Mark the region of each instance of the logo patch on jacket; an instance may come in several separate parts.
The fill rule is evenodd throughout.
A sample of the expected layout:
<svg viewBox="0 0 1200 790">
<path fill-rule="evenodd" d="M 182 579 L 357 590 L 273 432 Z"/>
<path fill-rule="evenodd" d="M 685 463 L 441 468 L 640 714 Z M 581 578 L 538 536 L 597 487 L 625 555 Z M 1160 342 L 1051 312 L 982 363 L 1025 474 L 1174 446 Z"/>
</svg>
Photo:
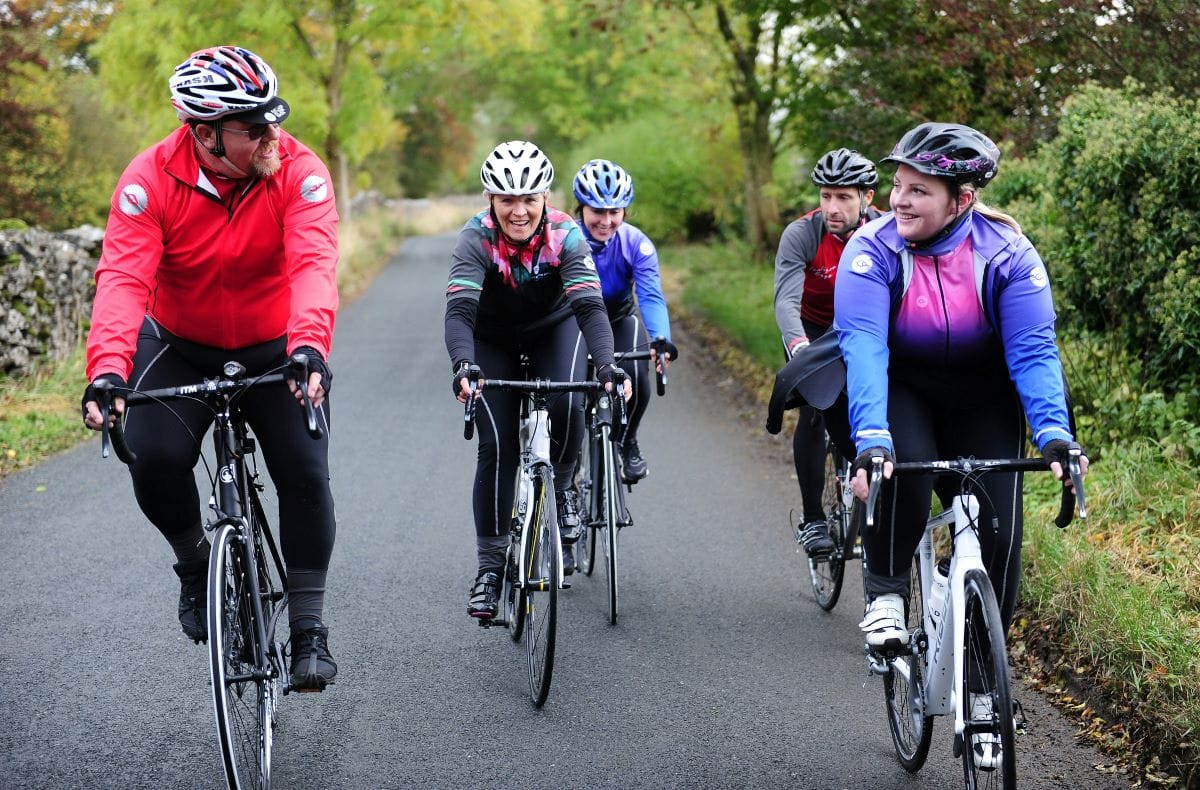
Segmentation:
<svg viewBox="0 0 1200 790">
<path fill-rule="evenodd" d="M 1048 282 L 1047 274 L 1043 267 L 1037 266 L 1030 271 L 1030 281 L 1035 288 L 1039 290 L 1047 286 Z"/>
<path fill-rule="evenodd" d="M 316 203 L 325 200 L 328 195 L 328 183 L 323 177 L 313 174 L 306 177 L 303 181 L 300 188 L 300 195 L 305 201 Z"/>
<path fill-rule="evenodd" d="M 864 274 L 871 270 L 873 266 L 873 261 L 868 255 L 860 254 L 853 259 L 850 266 L 851 270 L 858 274 Z"/>
<path fill-rule="evenodd" d="M 127 215 L 132 216 L 141 215 L 148 207 L 148 196 L 146 190 L 139 184 L 127 184 L 121 191 L 118 204 L 121 211 Z"/>
</svg>

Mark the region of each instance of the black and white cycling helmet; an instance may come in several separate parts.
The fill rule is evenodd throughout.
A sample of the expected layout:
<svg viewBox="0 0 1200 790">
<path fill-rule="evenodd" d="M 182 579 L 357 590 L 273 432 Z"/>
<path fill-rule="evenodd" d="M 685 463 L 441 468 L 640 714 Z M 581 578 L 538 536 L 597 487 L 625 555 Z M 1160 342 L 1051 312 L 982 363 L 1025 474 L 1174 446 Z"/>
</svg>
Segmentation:
<svg viewBox="0 0 1200 790">
<path fill-rule="evenodd" d="M 972 183 L 981 188 L 991 181 L 998 172 L 1000 152 L 995 143 L 985 135 L 966 125 L 930 122 L 922 124 L 907 132 L 896 145 L 891 154 L 881 161 L 907 165 L 925 174 L 949 179 L 958 184 Z"/>
<path fill-rule="evenodd" d="M 550 189 L 554 178 L 554 169 L 548 157 L 534 144 L 526 141 L 515 140 L 501 143 L 489 154 L 481 167 L 480 176 L 485 191 L 492 194 L 518 196 L 544 193 Z"/>
<path fill-rule="evenodd" d="M 627 171 L 613 162 L 603 159 L 593 159 L 581 167 L 574 179 L 573 192 L 581 204 L 594 209 L 606 209 L 627 208 L 634 199 L 634 188 L 632 180 Z"/>
<path fill-rule="evenodd" d="M 288 104 L 278 96 L 278 81 L 274 72 L 264 60 L 249 50 L 234 46 L 220 46 L 195 51 L 175 69 L 169 81 L 172 103 L 181 121 L 212 121 L 236 116 L 238 120 L 253 124 L 282 122 L 290 112 Z"/>
<path fill-rule="evenodd" d="M 820 158 L 813 169 L 811 177 L 814 184 L 818 186 L 849 186 L 867 189 L 874 188 L 878 183 L 878 174 L 874 163 L 856 151 L 844 148 L 840 148 L 828 152 Z"/>
</svg>

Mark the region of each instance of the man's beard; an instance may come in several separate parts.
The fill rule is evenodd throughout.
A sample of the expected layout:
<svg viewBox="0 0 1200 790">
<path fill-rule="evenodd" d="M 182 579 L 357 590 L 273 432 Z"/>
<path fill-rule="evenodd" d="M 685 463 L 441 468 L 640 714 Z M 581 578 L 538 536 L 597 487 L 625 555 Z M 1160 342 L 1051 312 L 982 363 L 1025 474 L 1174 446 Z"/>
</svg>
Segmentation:
<svg viewBox="0 0 1200 790">
<path fill-rule="evenodd" d="M 281 163 L 277 141 L 273 141 L 257 149 L 251 159 L 251 168 L 257 176 L 263 178 L 269 178 L 279 171 Z"/>
</svg>

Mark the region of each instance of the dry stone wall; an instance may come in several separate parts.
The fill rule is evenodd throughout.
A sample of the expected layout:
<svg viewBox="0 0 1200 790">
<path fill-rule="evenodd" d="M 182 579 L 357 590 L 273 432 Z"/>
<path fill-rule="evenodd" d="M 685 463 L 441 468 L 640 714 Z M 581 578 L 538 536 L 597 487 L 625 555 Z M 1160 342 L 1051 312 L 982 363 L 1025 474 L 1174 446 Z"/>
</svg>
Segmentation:
<svg viewBox="0 0 1200 790">
<path fill-rule="evenodd" d="M 94 273 L 101 247 L 103 230 L 86 226 L 69 231 L 54 233 L 35 228 L 0 231 L 0 375 L 18 377 L 29 373 L 40 358 L 59 358 L 70 352 L 86 331 L 94 292 Z"/>
</svg>

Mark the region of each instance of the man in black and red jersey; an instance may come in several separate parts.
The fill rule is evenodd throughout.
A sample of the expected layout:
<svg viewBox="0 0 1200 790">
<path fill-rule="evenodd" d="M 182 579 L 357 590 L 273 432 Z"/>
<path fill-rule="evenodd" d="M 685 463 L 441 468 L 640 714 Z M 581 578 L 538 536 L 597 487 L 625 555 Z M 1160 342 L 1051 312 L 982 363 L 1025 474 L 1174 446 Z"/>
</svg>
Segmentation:
<svg viewBox="0 0 1200 790">
<path fill-rule="evenodd" d="M 92 430 L 102 427 L 94 383 L 104 378 L 119 388 L 154 389 L 217 377 L 226 361 L 239 361 L 253 376 L 281 366 L 292 353 L 303 352 L 309 360 L 307 388 L 326 434 L 313 441 L 294 412 L 300 393 L 282 384 L 248 391 L 239 404 L 260 445 L 278 495 L 281 545 L 288 572 L 292 687 L 320 691 L 337 675 L 322 617 L 327 573 L 336 530 L 328 467 L 330 352 L 337 305 L 338 219 L 329 172 L 318 156 L 279 127 L 290 113 L 271 67 L 254 53 L 233 45 L 194 51 L 172 74 L 168 86 L 181 127 L 136 157 L 121 176 L 113 197 L 99 266 L 87 351 L 88 386 L 83 398 L 84 422 Z M 146 405 L 130 411 L 123 428 L 137 459 L 129 468 L 138 505 L 172 547 L 181 584 L 178 613 L 183 632 L 197 643 L 207 639 L 205 588 L 209 553 L 193 471 L 211 415 L 202 405 Z M 123 413 L 123 400 L 116 398 L 115 410 Z"/>
<path fill-rule="evenodd" d="M 839 148 L 822 155 L 813 170 L 811 180 L 819 188 L 820 206 L 789 224 L 780 238 L 775 267 L 774 310 L 788 360 L 826 332 L 833 323 L 833 294 L 839 259 L 848 239 L 866 222 L 882 215 L 870 205 L 879 179 L 874 163 L 855 151 Z M 834 550 L 821 502 L 824 466 L 825 428 L 821 414 L 808 405 L 801 407 L 793 443 L 794 460 L 803 506 L 803 522 L 797 529 L 797 539 L 810 556 L 825 556 Z"/>
</svg>

